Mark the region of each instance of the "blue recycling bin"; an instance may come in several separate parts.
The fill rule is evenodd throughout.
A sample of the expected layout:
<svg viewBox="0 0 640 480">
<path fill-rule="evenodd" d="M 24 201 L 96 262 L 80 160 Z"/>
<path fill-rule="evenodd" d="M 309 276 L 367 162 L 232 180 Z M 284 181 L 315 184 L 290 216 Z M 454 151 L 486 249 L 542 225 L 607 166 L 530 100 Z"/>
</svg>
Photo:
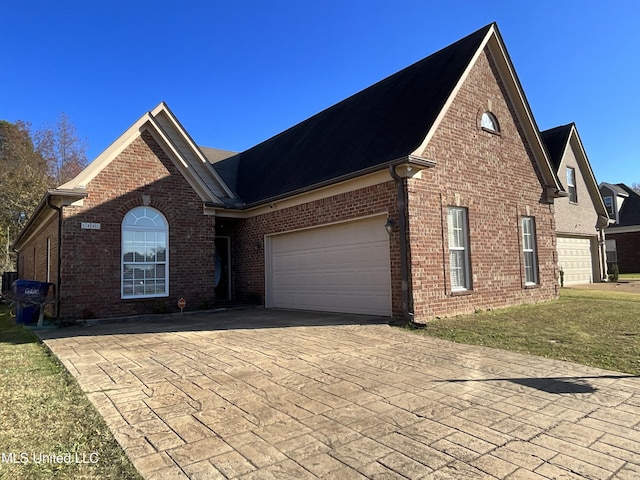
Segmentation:
<svg viewBox="0 0 640 480">
<path fill-rule="evenodd" d="M 20 324 L 30 324 L 35 322 L 38 318 L 41 305 L 45 302 L 51 283 L 19 279 L 14 282 L 13 287 L 13 291 L 14 299 L 17 303 L 16 312 L 16 322 Z"/>
</svg>

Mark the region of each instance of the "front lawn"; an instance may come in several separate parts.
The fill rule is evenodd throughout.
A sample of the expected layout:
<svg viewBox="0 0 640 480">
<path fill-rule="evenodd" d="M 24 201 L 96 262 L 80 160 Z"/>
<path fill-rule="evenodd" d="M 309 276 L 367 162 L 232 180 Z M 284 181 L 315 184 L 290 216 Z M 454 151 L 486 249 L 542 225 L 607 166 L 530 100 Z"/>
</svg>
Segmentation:
<svg viewBox="0 0 640 480">
<path fill-rule="evenodd" d="M 640 294 L 566 288 L 561 290 L 560 300 L 533 305 L 527 305 L 469 315 L 433 320 L 419 331 L 429 335 L 463 343 L 481 345 L 574 362 L 601 368 L 640 375 Z"/>
<path fill-rule="evenodd" d="M 626 273 L 624 274 L 619 274 L 619 280 L 625 281 L 634 280 L 640 280 L 640 273 Z"/>
<path fill-rule="evenodd" d="M 7 306 L 0 306 L 0 479 L 38 479 L 53 478 L 66 479 L 89 478 L 137 479 L 141 478 L 111 434 L 105 423 L 71 376 L 47 351 L 32 332 L 17 326 L 9 316 Z"/>
</svg>

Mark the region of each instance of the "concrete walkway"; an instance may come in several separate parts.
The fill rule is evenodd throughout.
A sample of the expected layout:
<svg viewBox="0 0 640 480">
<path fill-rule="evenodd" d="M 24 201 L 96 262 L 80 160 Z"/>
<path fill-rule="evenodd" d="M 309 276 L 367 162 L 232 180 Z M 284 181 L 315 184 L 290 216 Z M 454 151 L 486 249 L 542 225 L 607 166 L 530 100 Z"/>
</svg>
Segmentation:
<svg viewBox="0 0 640 480">
<path fill-rule="evenodd" d="M 553 360 L 451 343 L 395 329 L 375 319 L 365 317 L 254 310 L 199 314 L 169 320 L 117 323 L 40 333 L 47 344 L 73 374 L 107 422 L 136 467 L 147 479 L 297 479 L 423 478 L 576 479 L 640 478 L 640 378 Z"/>
</svg>

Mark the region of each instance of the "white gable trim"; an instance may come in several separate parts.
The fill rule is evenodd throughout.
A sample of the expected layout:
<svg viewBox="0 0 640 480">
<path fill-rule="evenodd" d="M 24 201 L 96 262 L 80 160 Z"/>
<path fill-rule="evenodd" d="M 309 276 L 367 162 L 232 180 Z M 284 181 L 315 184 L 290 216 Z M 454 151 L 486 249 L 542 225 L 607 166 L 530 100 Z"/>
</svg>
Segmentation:
<svg viewBox="0 0 640 480">
<path fill-rule="evenodd" d="M 492 24 L 488 31 L 446 102 L 422 143 L 412 154 L 420 155 L 425 149 L 443 120 L 458 93 L 483 51 L 487 46 L 500 73 L 508 95 L 523 129 L 536 161 L 546 182 L 542 187 L 552 191 L 554 197 L 563 190 L 552 167 L 535 121 L 511 61 L 495 24 Z"/>
<path fill-rule="evenodd" d="M 228 197 L 235 198 L 235 195 L 218 174 L 211 166 L 211 164 L 173 113 L 166 104 L 163 102 L 150 113 L 154 119 L 163 114 L 170 122 L 173 128 L 180 134 L 182 139 L 188 146 L 199 162 L 203 165 L 206 170 L 216 181 L 217 185 Z"/>
<path fill-rule="evenodd" d="M 589 161 L 575 124 L 572 124 L 568 140 L 564 150 L 561 165 L 565 164 L 565 156 L 567 149 L 570 145 L 576 155 L 576 159 L 580 167 L 581 173 L 587 185 L 592 202 L 599 216 L 607 219 L 607 221 L 603 221 L 600 227 L 603 228 L 608 224 L 608 214 L 594 174 Z"/>
<path fill-rule="evenodd" d="M 485 37 L 461 76 L 444 105 L 436 118 L 422 143 L 412 154 L 413 155 L 420 156 L 425 149 L 439 127 L 456 97 L 459 91 L 466 80 L 490 38 L 494 27 L 492 26 L 487 33 Z"/>
<path fill-rule="evenodd" d="M 154 138 L 180 171 L 181 173 L 204 202 L 223 204 L 212 188 L 233 198 L 231 191 L 206 160 L 204 156 L 165 104 L 161 103 L 151 112 L 145 114 L 139 119 L 73 179 L 58 188 L 61 189 L 69 189 L 86 188 L 89 183 L 127 147 L 145 131 L 151 133 Z M 186 152 L 182 152 L 171 139 L 167 131 L 163 129 L 158 120 L 160 116 L 168 120 L 170 128 L 175 129 L 175 133 L 191 151 L 193 158 L 202 163 L 201 173 L 197 172 L 195 167 L 185 158 Z M 210 186 L 200 175 L 210 175 Z"/>
</svg>

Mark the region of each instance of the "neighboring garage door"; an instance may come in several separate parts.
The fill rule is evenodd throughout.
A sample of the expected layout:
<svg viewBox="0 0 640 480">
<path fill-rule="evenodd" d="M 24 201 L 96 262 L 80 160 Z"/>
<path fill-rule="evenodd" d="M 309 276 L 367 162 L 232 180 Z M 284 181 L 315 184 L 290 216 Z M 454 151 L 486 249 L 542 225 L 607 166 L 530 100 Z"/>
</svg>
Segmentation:
<svg viewBox="0 0 640 480">
<path fill-rule="evenodd" d="M 593 264 L 590 238 L 580 237 L 569 237 L 557 236 L 558 266 L 564 271 L 564 285 L 581 284 L 593 282 Z"/>
<path fill-rule="evenodd" d="M 391 293 L 389 237 L 384 227 L 385 217 L 374 217 L 267 237 L 267 306 L 271 307 L 391 316 Z"/>
</svg>

